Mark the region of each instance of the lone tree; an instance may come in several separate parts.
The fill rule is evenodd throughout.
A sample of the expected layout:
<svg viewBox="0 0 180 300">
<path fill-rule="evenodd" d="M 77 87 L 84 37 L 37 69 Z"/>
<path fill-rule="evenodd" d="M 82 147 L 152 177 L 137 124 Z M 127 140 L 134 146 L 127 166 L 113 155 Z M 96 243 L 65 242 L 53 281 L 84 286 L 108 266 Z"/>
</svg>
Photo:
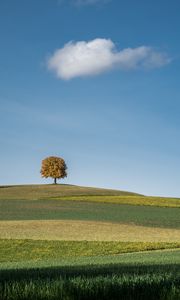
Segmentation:
<svg viewBox="0 0 180 300">
<path fill-rule="evenodd" d="M 67 168 L 66 164 L 63 158 L 53 156 L 49 156 L 51 157 L 48 157 L 43 160 L 42 161 L 41 171 L 40 172 L 42 177 L 48 178 L 49 177 L 54 178 L 54 184 L 56 184 L 58 179 L 62 178 L 67 177 L 67 171 L 66 173 Z"/>
</svg>

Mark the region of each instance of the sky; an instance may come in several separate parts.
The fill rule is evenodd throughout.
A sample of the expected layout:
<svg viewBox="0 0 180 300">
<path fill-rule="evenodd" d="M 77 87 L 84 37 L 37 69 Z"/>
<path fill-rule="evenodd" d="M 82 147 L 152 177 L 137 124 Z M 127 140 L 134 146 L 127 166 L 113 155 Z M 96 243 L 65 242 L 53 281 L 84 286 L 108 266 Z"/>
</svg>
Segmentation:
<svg viewBox="0 0 180 300">
<path fill-rule="evenodd" d="M 52 183 L 52 179 L 43 179 L 40 174 L 41 162 L 45 157 L 52 156 L 64 157 L 68 167 L 68 177 L 60 182 L 70 184 L 101 187 L 131 191 L 151 195 L 180 197 L 180 38 L 180 20 L 179 16 L 180 6 L 179 0 L 53 0 L 0 0 L 0 180 L 0 185 Z"/>
</svg>

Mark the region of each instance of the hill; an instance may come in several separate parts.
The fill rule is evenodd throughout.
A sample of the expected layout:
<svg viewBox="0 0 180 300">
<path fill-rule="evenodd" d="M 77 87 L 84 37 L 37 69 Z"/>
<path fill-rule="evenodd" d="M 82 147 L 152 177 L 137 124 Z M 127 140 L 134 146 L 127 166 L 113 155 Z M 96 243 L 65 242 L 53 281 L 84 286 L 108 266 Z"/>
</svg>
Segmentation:
<svg viewBox="0 0 180 300">
<path fill-rule="evenodd" d="M 45 299 L 52 300 L 58 299 L 81 300 L 99 299 L 112 300 L 122 298 L 126 300 L 134 299 L 159 300 L 180 299 L 179 279 L 180 227 L 180 199 L 144 196 L 139 194 L 123 191 L 59 184 L 61 185 L 32 185 L 0 186 L 0 299 L 5 300 Z M 152 290 L 155 295 L 152 299 Z"/>
<path fill-rule="evenodd" d="M 5 186 L 0 188 L 0 238 L 16 238 L 43 239 L 47 240 L 51 239 L 58 240 L 104 240 L 108 241 L 119 240 L 123 241 L 168 242 L 175 242 L 180 240 L 180 230 L 179 215 L 180 199 L 153 197 L 144 196 L 129 192 L 68 185 L 23 185 L 21 186 Z"/>
<path fill-rule="evenodd" d="M 86 187 L 74 185 L 62 184 L 52 185 L 54 184 L 46 184 L 44 185 L 22 185 L 0 186 L 0 201 L 3 200 L 58 200 L 65 201 L 88 202 L 108 203 L 117 204 L 121 204 L 144 206 L 169 207 L 180 208 L 180 198 L 160 197 L 145 196 L 141 194 L 125 191 L 109 189 L 90 187 Z"/>
<path fill-rule="evenodd" d="M 74 185 L 62 184 L 52 185 L 54 184 L 47 184 L 43 185 L 18 185 L 0 186 L 0 199 L 4 199 L 2 200 L 9 199 L 7 200 L 13 199 L 24 200 L 28 199 L 32 200 L 36 200 L 49 197 L 70 196 L 74 196 L 97 195 L 101 196 L 106 195 L 113 196 L 111 195 L 128 196 L 141 196 L 140 194 L 124 191 L 115 190 L 111 189 L 98 188 L 90 187 L 86 187 Z"/>
</svg>

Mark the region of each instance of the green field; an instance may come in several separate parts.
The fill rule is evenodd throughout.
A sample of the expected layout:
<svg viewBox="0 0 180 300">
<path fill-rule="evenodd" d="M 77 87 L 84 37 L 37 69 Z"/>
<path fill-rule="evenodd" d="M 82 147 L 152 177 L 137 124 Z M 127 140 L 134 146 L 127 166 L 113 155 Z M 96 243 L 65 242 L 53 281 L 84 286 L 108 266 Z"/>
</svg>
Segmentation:
<svg viewBox="0 0 180 300">
<path fill-rule="evenodd" d="M 147 206 L 123 205 L 108 203 L 99 203 L 63 200 L 23 200 L 0 200 L 0 220 L 76 220 L 101 221 L 107 222 L 120 223 L 132 223 L 137 225 L 158 227 L 175 228 L 180 228 L 180 224 L 179 220 L 180 216 L 180 208 Z"/>
<path fill-rule="evenodd" d="M 56 241 L 22 240 L 16 240 L 1 240 L 0 247 L 0 263 L 5 262 L 19 262 L 29 260 L 36 261 L 34 262 L 52 259 L 57 261 L 65 258 L 76 257 L 89 257 L 111 255 L 115 255 L 123 253 L 140 252 L 144 251 L 157 250 L 172 249 L 176 249 L 180 248 L 180 243 L 162 243 L 130 242 L 108 242 L 86 241 Z"/>
<path fill-rule="evenodd" d="M 169 251 L 165 250 L 163 251 L 154 251 L 143 253 L 130 253 L 118 255 L 87 257 L 74 257 L 58 260 L 52 259 L 48 261 L 41 261 L 35 262 L 31 261 L 24 261 L 17 263 L 2 263 L 0 274 L 1 279 L 0 288 L 1 300 L 10 299 L 79 299 L 84 300 L 97 299 L 140 299 L 155 300 L 180 299 L 180 250 Z"/>
<path fill-rule="evenodd" d="M 25 259 L 19 258 L 20 254 L 16 255 L 12 258 L 10 253 L 5 254 L 6 259 L 1 258 L 0 267 L 1 270 L 23 270 L 38 269 L 43 272 L 44 272 L 47 267 L 48 269 L 52 267 L 58 269 L 64 267 L 70 272 L 70 269 L 74 275 L 78 275 L 72 270 L 81 269 L 87 272 L 86 267 L 94 270 L 94 272 L 96 268 L 98 275 L 100 270 L 105 268 L 107 273 L 110 264 L 113 270 L 119 269 L 119 264 L 121 267 L 136 266 L 151 266 L 151 269 L 156 269 L 156 266 L 161 266 L 161 270 L 165 265 L 165 269 L 169 268 L 169 271 L 171 271 L 171 265 L 176 266 L 178 270 L 180 263 L 180 248 L 176 248 L 161 250 L 152 250 L 137 251 L 137 246 L 133 247 L 136 252 L 127 252 L 127 244 L 126 247 L 126 253 L 116 254 L 108 254 L 92 255 L 90 254 L 82 255 L 84 251 L 79 251 L 80 255 L 78 257 L 75 253 L 71 253 L 71 256 L 66 255 L 62 256 L 54 252 L 47 258 L 40 254 L 40 259 L 35 260 L 36 254 L 33 257 L 31 256 L 32 252 L 27 255 Z M 168 246 L 167 244 L 161 245 L 161 247 L 167 248 Z M 172 245 L 169 244 L 169 247 L 173 247 L 173 243 Z M 158 244 L 154 245 L 158 249 Z M 123 268 L 123 272 L 127 271 Z M 57 257 L 51 257 L 55 255 Z M 13 241 L 12 245 L 15 243 Z M 3 249 L 3 254 L 5 251 Z M 21 241 L 22 243 L 25 241 Z M 149 247 L 150 250 L 150 244 Z"/>
<path fill-rule="evenodd" d="M 29 186 L 0 186 L 0 299 L 5 300 L 46 299 L 87 300 L 91 299 L 98 300 L 104 299 L 145 300 L 176 300 L 180 299 L 180 199 L 144 196 L 139 194 L 112 190 L 82 187 L 70 185 L 33 185 Z"/>
</svg>

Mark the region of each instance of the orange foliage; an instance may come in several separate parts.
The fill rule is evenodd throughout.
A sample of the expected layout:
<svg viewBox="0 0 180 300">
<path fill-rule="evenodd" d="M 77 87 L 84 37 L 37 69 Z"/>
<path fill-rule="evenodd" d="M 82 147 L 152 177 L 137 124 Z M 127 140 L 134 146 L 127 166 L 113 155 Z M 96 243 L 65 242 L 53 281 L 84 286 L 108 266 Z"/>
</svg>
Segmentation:
<svg viewBox="0 0 180 300">
<path fill-rule="evenodd" d="M 56 183 L 56 179 L 58 179 L 62 178 L 67 177 L 67 171 L 66 173 L 67 168 L 66 164 L 64 160 L 65 159 L 63 159 L 59 157 L 51 156 L 49 157 L 48 157 L 43 160 L 42 161 L 41 171 L 41 176 L 47 178 L 49 177 L 54 178 L 54 183 Z"/>
</svg>

